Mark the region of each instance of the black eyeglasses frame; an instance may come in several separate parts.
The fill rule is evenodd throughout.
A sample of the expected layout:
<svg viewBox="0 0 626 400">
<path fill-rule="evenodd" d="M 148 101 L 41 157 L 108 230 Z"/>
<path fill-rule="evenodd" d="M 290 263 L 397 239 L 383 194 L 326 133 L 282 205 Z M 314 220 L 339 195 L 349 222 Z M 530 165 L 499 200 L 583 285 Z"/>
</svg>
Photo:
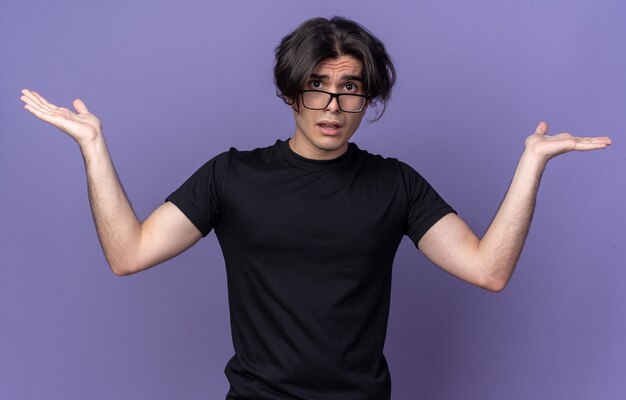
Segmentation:
<svg viewBox="0 0 626 400">
<path fill-rule="evenodd" d="M 319 90 L 305 90 L 301 92 L 302 104 L 305 108 L 313 110 L 321 110 L 326 109 L 331 102 L 332 102 L 333 98 L 337 98 L 337 103 L 339 108 L 342 112 L 351 113 L 358 113 L 362 112 L 365 107 L 370 99 L 370 96 L 366 95 L 357 94 L 351 93 L 333 93 L 325 91 Z M 306 106 L 304 102 L 304 93 L 309 92 L 324 93 L 331 96 L 330 97 L 327 103 L 324 107 L 318 108 L 314 108 Z M 341 107 L 340 100 L 339 100 L 341 96 L 354 96 L 359 97 L 367 99 L 366 100 L 361 108 L 357 111 L 349 111 L 345 110 Z"/>
</svg>

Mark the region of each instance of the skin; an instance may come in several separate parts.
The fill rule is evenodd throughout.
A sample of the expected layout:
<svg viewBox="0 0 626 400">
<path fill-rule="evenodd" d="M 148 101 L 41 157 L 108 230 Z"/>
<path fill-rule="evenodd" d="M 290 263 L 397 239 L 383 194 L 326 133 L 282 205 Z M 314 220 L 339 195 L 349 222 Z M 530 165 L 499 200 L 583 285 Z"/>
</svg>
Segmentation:
<svg viewBox="0 0 626 400">
<path fill-rule="evenodd" d="M 87 109 L 86 105 L 78 98 L 73 101 L 76 112 L 50 103 L 36 92 L 24 89 L 21 97 L 26 109 L 42 120 L 60 129 L 76 141 L 80 148 L 84 160 L 88 184 L 88 193 L 93 217 L 103 251 L 113 273 L 117 275 L 129 275 L 166 261 L 190 247 L 201 238 L 201 234 L 197 229 L 174 204 L 167 202 L 159 207 L 144 221 L 140 224 L 122 187 L 110 157 L 104 138 L 101 121 Z"/>
<path fill-rule="evenodd" d="M 88 183 L 88 191 L 93 217 L 104 253 L 113 272 L 118 275 L 129 275 L 158 264 L 186 250 L 201 238 L 201 234 L 177 207 L 168 202 L 160 206 L 144 222 L 139 222 L 121 185 L 107 149 L 100 120 L 90 112 L 80 99 L 73 100 L 74 111 L 52 104 L 36 92 L 24 89 L 21 98 L 29 112 L 64 132 L 77 142 L 84 159 Z M 576 137 L 566 132 L 548 137 L 546 122 L 540 122 L 534 133 L 525 140 L 525 147 L 506 195 L 494 219 L 482 238 L 478 238 L 461 218 L 454 214 L 448 214 L 431 227 L 416 244 L 431 261 L 449 273 L 474 285 L 493 291 L 501 291 L 510 279 L 520 255 L 531 221 L 541 176 L 549 160 L 558 155 L 574 151 L 587 151 L 606 148 L 612 141 L 607 137 Z M 295 131 L 289 143 L 294 152 L 311 159 L 332 159 L 340 156 L 347 150 L 348 142 L 358 128 L 364 113 L 343 113 L 334 98 L 325 110 L 309 110 L 300 105 L 300 111 L 294 111 Z M 336 59 L 324 60 L 313 69 L 316 78 L 308 83 L 309 87 L 336 93 L 354 91 L 362 93 L 360 82 L 345 77 L 358 77 L 361 72 L 361 63 L 350 57 L 343 56 Z M 332 121 L 341 124 L 339 129 L 330 133 L 317 125 L 323 121 Z"/>
<path fill-rule="evenodd" d="M 292 150 L 305 158 L 323 160 L 334 159 L 346 152 L 349 140 L 357 130 L 366 111 L 367 107 L 361 113 L 346 113 L 341 111 L 337 103 L 337 98 L 334 98 L 325 110 L 311 110 L 304 107 L 299 97 L 299 107 L 294 109 L 295 131 L 289 143 Z M 304 90 L 321 90 L 333 93 L 344 93 L 365 94 L 360 81 L 351 78 L 361 76 L 361 62 L 350 56 L 340 56 L 339 58 L 323 60 L 313 69 L 311 78 Z M 321 122 L 335 122 L 341 125 L 335 134 L 326 133 L 318 124 Z"/>
<path fill-rule="evenodd" d="M 575 137 L 568 133 L 562 133 L 552 136 L 547 136 L 548 125 L 543 121 L 537 126 L 535 133 L 526 138 L 525 147 L 508 190 L 494 219 L 480 240 L 460 217 L 454 214 L 448 214 L 432 226 L 423 236 L 417 244 L 428 258 L 447 272 L 474 285 L 496 292 L 503 290 L 511 278 L 527 236 L 536 202 L 537 194 L 542 174 L 549 160 L 558 155 L 573 151 L 587 151 L 606 148 L 612 141 L 607 137 Z"/>
</svg>

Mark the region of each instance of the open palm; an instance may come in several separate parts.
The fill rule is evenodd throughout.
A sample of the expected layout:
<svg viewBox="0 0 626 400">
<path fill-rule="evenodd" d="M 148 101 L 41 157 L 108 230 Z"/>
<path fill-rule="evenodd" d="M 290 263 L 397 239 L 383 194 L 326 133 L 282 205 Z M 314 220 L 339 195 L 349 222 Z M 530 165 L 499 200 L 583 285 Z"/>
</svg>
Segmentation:
<svg viewBox="0 0 626 400">
<path fill-rule="evenodd" d="M 526 140 L 526 148 L 534 154 L 548 160 L 560 154 L 572 151 L 587 151 L 605 148 L 612 143 L 610 138 L 606 137 L 577 137 L 567 133 L 561 133 L 551 136 L 547 135 L 548 125 L 544 122 L 540 122 L 534 134 L 530 135 Z"/>
<path fill-rule="evenodd" d="M 90 113 L 85 104 L 79 99 L 73 100 L 73 105 L 77 112 L 73 112 L 69 109 L 64 107 L 59 107 L 50 103 L 43 97 L 37 93 L 23 88 L 21 99 L 25 104 L 24 108 L 29 111 L 40 119 L 56 127 L 66 133 L 81 145 L 94 141 L 101 132 L 102 126 L 101 121 L 95 115 Z"/>
</svg>

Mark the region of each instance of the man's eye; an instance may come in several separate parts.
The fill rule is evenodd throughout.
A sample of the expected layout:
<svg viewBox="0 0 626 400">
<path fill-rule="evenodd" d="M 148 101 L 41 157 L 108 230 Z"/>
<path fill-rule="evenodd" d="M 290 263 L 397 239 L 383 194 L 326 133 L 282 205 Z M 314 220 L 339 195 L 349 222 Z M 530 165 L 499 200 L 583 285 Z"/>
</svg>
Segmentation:
<svg viewBox="0 0 626 400">
<path fill-rule="evenodd" d="M 356 86 L 355 85 L 351 83 L 348 83 L 345 85 L 345 89 L 349 91 L 352 91 L 356 89 Z"/>
<path fill-rule="evenodd" d="M 321 86 L 321 82 L 319 81 L 312 81 L 311 84 L 312 87 L 316 88 L 320 88 Z"/>
</svg>

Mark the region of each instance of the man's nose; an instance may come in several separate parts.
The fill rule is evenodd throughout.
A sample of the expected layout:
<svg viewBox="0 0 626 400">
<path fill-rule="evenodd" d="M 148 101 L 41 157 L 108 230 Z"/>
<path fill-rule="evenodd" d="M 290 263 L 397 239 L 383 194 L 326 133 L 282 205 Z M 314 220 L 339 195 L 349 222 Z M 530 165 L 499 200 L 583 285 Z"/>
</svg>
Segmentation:
<svg viewBox="0 0 626 400">
<path fill-rule="evenodd" d="M 341 111 L 339 107 L 338 101 L 338 97 L 337 96 L 333 96 L 331 99 L 331 100 L 326 108 L 326 110 L 331 112 L 334 113 Z"/>
</svg>

